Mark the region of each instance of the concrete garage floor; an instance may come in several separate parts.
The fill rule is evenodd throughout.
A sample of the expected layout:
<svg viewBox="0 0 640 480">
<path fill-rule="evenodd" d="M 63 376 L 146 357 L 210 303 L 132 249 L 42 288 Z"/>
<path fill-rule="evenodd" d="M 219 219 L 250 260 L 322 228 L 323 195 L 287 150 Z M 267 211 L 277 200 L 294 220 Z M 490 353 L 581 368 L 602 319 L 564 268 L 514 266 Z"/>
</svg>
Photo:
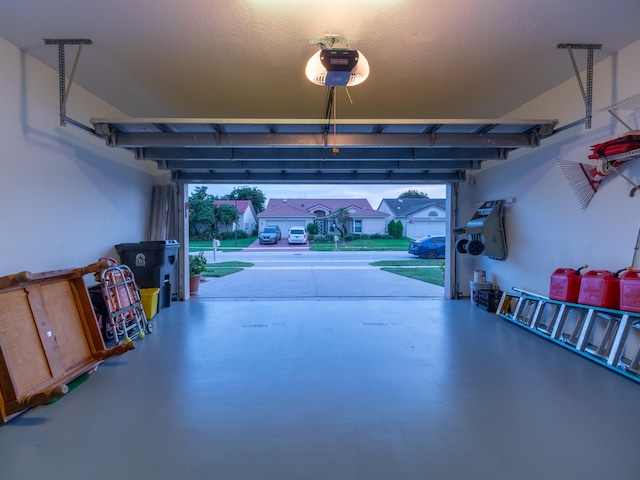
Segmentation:
<svg viewBox="0 0 640 480">
<path fill-rule="evenodd" d="M 55 404 L 34 408 L 0 427 L 0 478 L 9 480 L 54 479 L 222 479 L 226 480 L 479 479 L 639 479 L 640 465 L 637 454 L 640 443 L 640 384 L 606 369 L 467 302 L 427 298 L 351 298 L 331 297 L 262 299 L 257 286 L 253 297 L 195 299 L 163 309 L 155 318 L 156 332 L 139 341 L 135 350 L 103 363 L 90 379 Z"/>
</svg>

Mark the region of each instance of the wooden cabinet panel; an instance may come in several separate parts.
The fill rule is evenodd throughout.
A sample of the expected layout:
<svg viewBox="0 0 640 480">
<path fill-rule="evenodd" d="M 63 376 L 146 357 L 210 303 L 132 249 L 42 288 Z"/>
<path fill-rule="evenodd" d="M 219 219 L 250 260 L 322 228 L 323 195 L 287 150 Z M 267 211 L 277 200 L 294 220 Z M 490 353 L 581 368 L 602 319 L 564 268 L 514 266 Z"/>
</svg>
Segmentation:
<svg viewBox="0 0 640 480">
<path fill-rule="evenodd" d="M 100 362 L 111 356 L 121 354 L 135 347 L 135 343 L 123 344 L 108 349 L 104 344 L 86 286 L 83 280 L 84 275 L 106 268 L 107 264 L 103 262 L 81 268 L 39 273 L 24 272 L 0 278 L 0 413 L 4 422 L 29 407 L 46 403 L 68 392 L 66 384 L 84 373 L 94 370 Z"/>
</svg>

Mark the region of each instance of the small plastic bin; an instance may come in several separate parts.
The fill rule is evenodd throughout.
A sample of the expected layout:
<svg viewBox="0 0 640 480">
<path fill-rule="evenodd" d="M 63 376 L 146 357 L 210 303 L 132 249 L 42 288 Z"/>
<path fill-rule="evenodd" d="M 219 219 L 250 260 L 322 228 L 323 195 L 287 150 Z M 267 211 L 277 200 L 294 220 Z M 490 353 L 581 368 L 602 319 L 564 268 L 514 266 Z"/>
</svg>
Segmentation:
<svg viewBox="0 0 640 480">
<path fill-rule="evenodd" d="M 502 297 L 502 290 L 493 289 L 491 290 L 477 290 L 476 293 L 476 301 L 475 299 L 476 306 L 488 312 L 495 313 L 500 302 Z"/>
<path fill-rule="evenodd" d="M 477 293 L 480 291 L 488 291 L 492 290 L 493 286 L 492 282 L 479 282 L 471 281 L 470 286 L 471 298 L 473 302 L 477 302 Z"/>
<path fill-rule="evenodd" d="M 160 288 L 141 288 L 140 291 L 140 298 L 147 320 L 151 320 L 158 310 L 158 303 Z"/>
</svg>

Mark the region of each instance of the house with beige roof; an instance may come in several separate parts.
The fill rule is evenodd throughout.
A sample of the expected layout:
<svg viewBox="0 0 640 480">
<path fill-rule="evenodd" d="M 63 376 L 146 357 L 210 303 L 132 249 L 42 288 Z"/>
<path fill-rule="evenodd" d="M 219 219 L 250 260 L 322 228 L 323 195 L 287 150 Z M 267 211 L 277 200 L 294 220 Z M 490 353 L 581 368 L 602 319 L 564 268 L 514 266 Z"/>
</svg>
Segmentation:
<svg viewBox="0 0 640 480">
<path fill-rule="evenodd" d="M 367 199 L 270 199 L 264 211 L 258 214 L 259 231 L 268 225 L 278 225 L 284 234 L 292 226 L 306 226 L 311 223 L 318 224 L 318 234 L 330 233 L 336 231 L 335 221 L 332 217 L 341 207 L 350 213 L 346 224 L 347 232 L 354 233 L 381 234 L 385 233 L 385 220 L 389 214 L 372 209 Z"/>
</svg>

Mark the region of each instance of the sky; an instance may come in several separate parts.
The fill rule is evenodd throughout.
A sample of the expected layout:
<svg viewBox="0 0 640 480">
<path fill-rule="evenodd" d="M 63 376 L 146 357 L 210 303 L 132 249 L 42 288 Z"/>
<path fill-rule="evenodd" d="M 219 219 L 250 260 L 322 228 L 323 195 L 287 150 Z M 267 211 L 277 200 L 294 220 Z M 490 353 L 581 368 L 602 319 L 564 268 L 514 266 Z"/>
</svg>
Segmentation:
<svg viewBox="0 0 640 480">
<path fill-rule="evenodd" d="M 220 196 L 230 193 L 234 188 L 246 186 L 259 189 L 265 196 L 267 200 L 274 198 L 366 198 L 369 202 L 373 209 L 377 209 L 383 198 L 396 198 L 402 193 L 408 190 L 416 190 L 420 192 L 427 193 L 430 198 L 446 198 L 446 185 L 364 185 L 360 184 L 348 185 L 297 185 L 269 184 L 261 185 L 207 184 L 207 194 Z M 194 188 L 201 185 L 189 185 L 189 195 L 193 192 Z"/>
</svg>

